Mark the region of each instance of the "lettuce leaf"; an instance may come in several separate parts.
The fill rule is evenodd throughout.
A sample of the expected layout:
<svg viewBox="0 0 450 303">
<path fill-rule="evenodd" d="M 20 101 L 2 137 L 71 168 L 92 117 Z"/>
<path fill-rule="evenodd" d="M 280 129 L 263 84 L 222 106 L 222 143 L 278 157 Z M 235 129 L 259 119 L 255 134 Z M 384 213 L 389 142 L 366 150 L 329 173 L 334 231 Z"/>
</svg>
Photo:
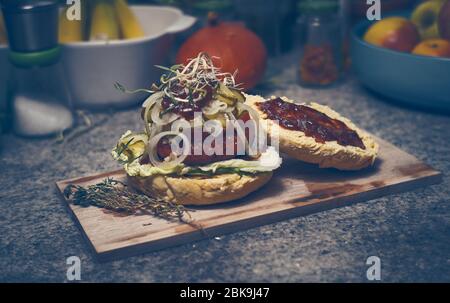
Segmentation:
<svg viewBox="0 0 450 303">
<path fill-rule="evenodd" d="M 145 134 L 134 134 L 128 130 L 119 140 L 117 145 L 112 151 L 113 158 L 123 165 L 126 172 L 131 176 L 147 177 L 157 175 L 209 175 L 229 173 L 255 174 L 265 172 L 269 172 L 278 168 L 281 164 L 282 160 L 274 147 L 270 147 L 256 160 L 233 159 L 224 161 L 215 162 L 207 165 L 197 166 L 188 166 L 181 164 L 171 169 L 164 169 L 156 167 L 151 164 L 139 164 L 140 155 L 144 154 L 148 139 Z"/>
</svg>

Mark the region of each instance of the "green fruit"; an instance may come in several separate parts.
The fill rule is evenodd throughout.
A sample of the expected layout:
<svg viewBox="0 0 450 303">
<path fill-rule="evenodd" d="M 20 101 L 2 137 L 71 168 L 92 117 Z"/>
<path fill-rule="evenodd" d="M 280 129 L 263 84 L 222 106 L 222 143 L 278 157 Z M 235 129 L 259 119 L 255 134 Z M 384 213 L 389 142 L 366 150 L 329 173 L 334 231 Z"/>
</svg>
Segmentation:
<svg viewBox="0 0 450 303">
<path fill-rule="evenodd" d="M 422 40 L 434 38 L 439 38 L 438 19 L 439 13 L 442 7 L 445 2 L 444 0 L 431 0 L 422 3 L 415 9 L 411 17 L 411 20 L 417 27 Z"/>
</svg>

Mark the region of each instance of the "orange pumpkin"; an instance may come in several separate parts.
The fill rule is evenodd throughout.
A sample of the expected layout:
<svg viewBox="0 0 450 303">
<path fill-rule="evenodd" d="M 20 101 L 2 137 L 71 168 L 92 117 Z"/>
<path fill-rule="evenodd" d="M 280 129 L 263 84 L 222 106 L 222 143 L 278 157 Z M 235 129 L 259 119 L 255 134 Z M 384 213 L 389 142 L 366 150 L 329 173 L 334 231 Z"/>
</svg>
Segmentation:
<svg viewBox="0 0 450 303">
<path fill-rule="evenodd" d="M 242 84 L 242 89 L 251 89 L 260 81 L 264 74 L 266 68 L 267 58 L 267 52 L 263 43 L 259 37 L 240 23 L 224 22 L 220 22 L 215 14 L 208 14 L 208 25 L 192 35 L 182 46 L 177 55 L 177 63 L 187 63 L 189 59 L 197 57 L 198 53 L 205 52 L 213 58 L 214 65 L 221 68 L 223 72 L 233 73 L 237 70 L 236 82 Z"/>
</svg>

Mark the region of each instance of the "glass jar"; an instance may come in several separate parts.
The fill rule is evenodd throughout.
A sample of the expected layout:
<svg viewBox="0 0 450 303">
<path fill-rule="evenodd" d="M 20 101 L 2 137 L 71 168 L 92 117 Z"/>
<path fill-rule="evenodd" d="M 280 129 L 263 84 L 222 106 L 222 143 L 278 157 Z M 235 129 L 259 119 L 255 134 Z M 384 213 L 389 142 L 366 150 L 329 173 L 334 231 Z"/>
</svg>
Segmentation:
<svg viewBox="0 0 450 303">
<path fill-rule="evenodd" d="M 340 0 L 340 14 L 342 21 L 342 30 L 341 28 L 343 43 L 342 47 L 343 55 L 343 69 L 345 74 L 349 72 L 351 66 L 350 47 L 351 30 L 350 17 L 350 0 Z"/>
<path fill-rule="evenodd" d="M 269 54 L 274 56 L 278 56 L 290 50 L 292 46 L 292 41 L 293 31 L 296 19 L 296 2 L 293 0 L 265 0 L 263 4 L 260 0 L 233 0 L 233 1 L 238 18 L 244 22 L 248 28 L 255 32 L 264 42 Z"/>
<path fill-rule="evenodd" d="M 299 21 L 300 31 L 300 57 L 298 63 L 298 83 L 303 86 L 320 87 L 328 86 L 335 83 L 340 79 L 343 69 L 343 55 L 342 20 L 339 10 L 339 4 L 338 0 L 304 0 L 299 3 L 299 9 L 300 17 Z"/>
<path fill-rule="evenodd" d="M 57 134 L 72 127 L 74 122 L 72 112 L 72 104 L 67 82 L 62 65 L 59 61 L 59 47 L 51 50 L 38 53 L 26 54 L 10 53 L 10 60 L 12 64 L 9 87 L 9 100 L 13 115 L 13 128 L 16 134 L 26 136 L 45 136 Z M 26 57 L 31 55 L 35 57 Z"/>
<path fill-rule="evenodd" d="M 207 25 L 207 17 L 208 13 L 213 12 L 218 14 L 221 20 L 225 20 L 227 21 L 232 20 L 234 16 L 233 7 L 231 0 L 153 0 L 156 4 L 173 6 L 177 7 L 181 9 L 188 14 L 192 15 L 198 18 L 198 28 Z"/>
<path fill-rule="evenodd" d="M 23 0 L 19 1 L 11 0 L 4 0 L 1 7 L 4 16 L 10 48 L 8 54 L 11 65 L 8 87 L 8 106 L 12 113 L 14 130 L 17 134 L 25 136 L 45 136 L 57 134 L 71 127 L 74 121 L 72 116 L 71 99 L 61 61 L 61 49 L 58 43 L 58 0 Z"/>
</svg>

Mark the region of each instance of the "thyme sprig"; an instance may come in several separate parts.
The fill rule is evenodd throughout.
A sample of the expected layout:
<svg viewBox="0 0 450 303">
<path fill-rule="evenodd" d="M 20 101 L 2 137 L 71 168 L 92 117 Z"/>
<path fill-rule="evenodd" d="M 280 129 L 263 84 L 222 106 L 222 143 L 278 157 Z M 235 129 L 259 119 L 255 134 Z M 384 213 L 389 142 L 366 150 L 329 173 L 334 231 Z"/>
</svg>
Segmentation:
<svg viewBox="0 0 450 303">
<path fill-rule="evenodd" d="M 125 183 L 112 178 L 108 178 L 100 183 L 85 187 L 73 184 L 69 184 L 64 190 L 64 195 L 72 204 L 84 207 L 94 206 L 130 215 L 150 215 L 170 221 L 178 221 L 192 225 L 197 228 L 201 228 L 191 220 L 189 212 L 181 205 L 153 197 L 138 193 L 130 189 Z"/>
</svg>

